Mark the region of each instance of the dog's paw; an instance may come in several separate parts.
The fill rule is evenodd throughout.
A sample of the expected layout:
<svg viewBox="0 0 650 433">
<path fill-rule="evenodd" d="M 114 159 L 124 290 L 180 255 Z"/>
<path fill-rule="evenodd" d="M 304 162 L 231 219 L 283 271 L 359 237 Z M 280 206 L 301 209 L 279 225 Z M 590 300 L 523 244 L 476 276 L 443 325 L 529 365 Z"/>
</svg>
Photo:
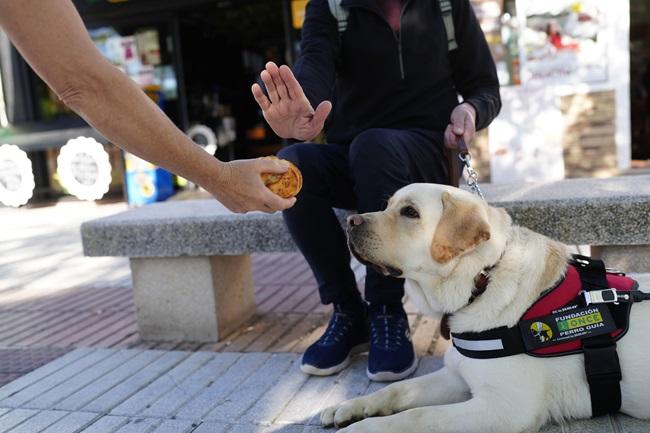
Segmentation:
<svg viewBox="0 0 650 433">
<path fill-rule="evenodd" d="M 343 427 L 368 417 L 388 415 L 393 414 L 391 409 L 382 407 L 378 401 L 364 397 L 346 401 L 340 404 L 329 407 L 321 412 L 321 424 L 326 427 Z"/>
</svg>

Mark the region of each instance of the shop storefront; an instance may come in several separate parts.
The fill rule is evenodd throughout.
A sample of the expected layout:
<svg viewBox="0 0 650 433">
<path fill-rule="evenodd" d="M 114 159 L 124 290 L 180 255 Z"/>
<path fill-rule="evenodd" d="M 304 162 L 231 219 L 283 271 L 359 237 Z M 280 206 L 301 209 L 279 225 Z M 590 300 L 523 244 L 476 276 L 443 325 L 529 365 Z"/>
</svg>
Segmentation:
<svg viewBox="0 0 650 433">
<path fill-rule="evenodd" d="M 109 61 L 128 75 L 155 101 L 177 126 L 188 133 L 199 144 L 222 159 L 267 155 L 278 150 L 280 142 L 266 126 L 250 93 L 250 86 L 266 61 L 290 62 L 294 54 L 297 31 L 291 28 L 291 9 L 289 0 L 218 1 L 214 0 L 133 0 L 125 1 L 103 0 L 74 0 L 96 46 Z M 157 199 L 151 187 L 166 176 L 160 173 L 154 178 L 155 168 L 130 155 L 124 155 L 60 102 L 56 96 L 29 68 L 5 38 L 0 40 L 0 67 L 6 104 L 7 121 L 0 125 L 0 142 L 17 146 L 28 154 L 32 163 L 36 188 L 33 201 L 71 192 L 70 186 L 63 183 L 57 165 L 60 149 L 78 136 L 90 138 L 103 145 L 112 168 L 112 179 L 108 192 L 118 196 L 123 194 L 138 205 Z M 89 154 L 81 154 L 69 166 L 84 172 L 78 175 L 87 183 L 98 180 L 100 163 Z M 128 183 L 135 180 L 142 184 L 137 189 Z M 183 181 L 175 180 L 176 190 Z M 160 198 L 170 195 L 167 190 Z"/>
</svg>

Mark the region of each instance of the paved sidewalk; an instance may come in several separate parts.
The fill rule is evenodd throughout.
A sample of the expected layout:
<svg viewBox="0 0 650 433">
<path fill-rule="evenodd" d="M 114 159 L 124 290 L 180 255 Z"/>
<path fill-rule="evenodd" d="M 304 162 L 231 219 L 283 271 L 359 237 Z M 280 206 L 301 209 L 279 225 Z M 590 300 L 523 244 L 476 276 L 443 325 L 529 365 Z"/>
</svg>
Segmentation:
<svg viewBox="0 0 650 433">
<path fill-rule="evenodd" d="M 238 352 L 301 352 L 323 332 L 331 308 L 320 304 L 315 281 L 304 259 L 297 253 L 256 254 L 252 256 L 257 315 L 216 344 L 203 344 L 184 341 L 170 342 L 142 341 L 138 335 L 128 260 L 121 258 L 89 258 L 82 255 L 79 228 L 81 222 L 124 210 L 127 206 L 122 203 L 104 204 L 64 201 L 53 206 L 25 209 L 0 208 L 0 218 L 11 230 L 0 231 L 0 385 L 28 372 L 68 350 L 78 347 L 131 348 L 173 350 L 200 350 Z M 416 347 L 421 355 L 434 354 L 437 323 L 429 318 L 420 316 L 412 305 L 407 304 Z M 361 266 L 357 265 L 357 275 L 361 283 L 364 273 Z"/>
<path fill-rule="evenodd" d="M 79 227 L 84 221 L 114 214 L 128 209 L 125 203 L 98 204 L 74 201 L 62 201 L 55 205 L 39 208 L 0 208 L 0 218 L 2 225 L 0 232 L 0 292 L 4 303 L 24 300 L 36 296 L 54 295 L 71 288 L 106 286 L 130 283 L 130 273 L 127 258 L 94 258 L 84 257 L 82 252 Z"/>
<path fill-rule="evenodd" d="M 96 349 L 78 349 L 0 389 L 0 432 L 57 433 L 85 432 L 90 433 L 130 432 L 183 433 L 323 433 L 329 431 L 319 427 L 319 413 L 322 408 L 353 397 L 373 392 L 385 385 L 370 382 L 365 375 L 366 359 L 359 356 L 351 367 L 338 375 L 324 378 L 304 375 L 298 368 L 299 354 L 225 353 Z M 650 424 L 623 416 L 614 416 L 544 428 L 543 433 L 577 432 L 622 433 L 648 433 Z M 441 358 L 428 357 L 422 359 L 416 375 L 426 374 L 441 367 Z"/>
</svg>

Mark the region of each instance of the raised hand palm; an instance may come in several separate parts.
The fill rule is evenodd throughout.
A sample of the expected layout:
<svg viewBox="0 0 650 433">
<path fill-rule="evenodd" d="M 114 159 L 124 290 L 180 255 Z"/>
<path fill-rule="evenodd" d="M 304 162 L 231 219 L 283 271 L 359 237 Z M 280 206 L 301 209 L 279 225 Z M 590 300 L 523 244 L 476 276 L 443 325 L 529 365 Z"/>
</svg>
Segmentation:
<svg viewBox="0 0 650 433">
<path fill-rule="evenodd" d="M 288 67 L 284 66 L 280 68 L 270 61 L 261 76 L 267 89 L 268 97 L 263 92 L 258 84 L 253 85 L 252 92 L 261 108 L 265 119 L 277 135 L 283 138 L 292 138 L 300 140 L 309 140 L 317 136 L 322 129 L 326 118 L 331 110 L 331 104 L 328 100 L 323 102 L 314 110 L 299 84 Z"/>
<path fill-rule="evenodd" d="M 303 140 L 307 140 L 318 134 L 319 131 L 315 131 L 315 126 L 312 121 L 314 111 L 306 97 L 299 100 L 282 100 L 278 103 L 272 104 L 270 108 L 263 112 L 265 120 L 267 121 L 277 135 L 284 138 L 294 138 Z"/>
</svg>

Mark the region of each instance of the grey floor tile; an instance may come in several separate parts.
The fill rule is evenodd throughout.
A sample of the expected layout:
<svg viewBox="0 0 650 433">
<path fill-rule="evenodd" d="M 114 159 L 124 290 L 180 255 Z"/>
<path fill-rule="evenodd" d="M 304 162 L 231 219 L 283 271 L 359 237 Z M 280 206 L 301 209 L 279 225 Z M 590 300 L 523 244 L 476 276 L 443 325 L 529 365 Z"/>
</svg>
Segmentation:
<svg viewBox="0 0 650 433">
<path fill-rule="evenodd" d="M 192 433 L 233 433 L 229 431 L 230 425 L 229 424 L 214 422 L 205 422 L 207 423 L 202 423 L 199 427 L 192 431 Z"/>
<path fill-rule="evenodd" d="M 151 433 L 188 433 L 194 431 L 199 424 L 198 422 L 194 422 L 189 420 L 163 420 Z"/>
<path fill-rule="evenodd" d="M 98 419 L 101 415 L 95 413 L 83 412 L 71 412 L 66 415 L 43 431 L 43 433 L 75 433 L 92 424 L 94 420 Z"/>
<path fill-rule="evenodd" d="M 21 409 L 16 409 L 8 412 L 1 416 L 0 417 L 0 433 L 6 432 L 10 430 L 33 417 L 39 413 L 35 410 Z"/>
<path fill-rule="evenodd" d="M 134 374 L 124 380 L 84 407 L 85 411 L 109 412 L 115 407 L 163 374 L 179 363 L 190 354 L 186 352 L 163 352 L 163 355 Z M 109 380 L 112 376 L 106 376 Z"/>
<path fill-rule="evenodd" d="M 180 382 L 215 356 L 213 353 L 203 352 L 194 353 L 167 373 L 161 376 L 116 407 L 111 411 L 113 414 L 130 415 L 139 415 L 153 403 L 166 394 L 173 393 Z"/>
<path fill-rule="evenodd" d="M 0 406 L 15 407 L 21 407 L 35 398 L 41 395 L 60 384 L 70 380 L 108 357 L 115 354 L 117 352 L 107 349 L 99 349 L 89 352 L 88 354 L 65 366 L 59 370 L 45 376 L 34 383 L 0 401 Z"/>
<path fill-rule="evenodd" d="M 616 419 L 620 428 L 621 433 L 646 433 L 650 432 L 650 420 L 641 420 L 624 415 L 620 414 L 621 415 L 617 415 Z"/>
<path fill-rule="evenodd" d="M 308 426 L 302 425 L 271 425 L 262 430 L 262 433 L 303 433 Z"/>
<path fill-rule="evenodd" d="M 150 433 L 160 424 L 162 420 L 158 419 L 144 418 L 130 418 L 128 422 L 118 429 L 115 433 Z"/>
<path fill-rule="evenodd" d="M 27 375 L 21 377 L 0 388 L 0 400 L 4 399 L 11 395 L 56 372 L 73 362 L 91 353 L 95 349 L 77 349 L 31 372 Z"/>
<path fill-rule="evenodd" d="M 187 403 L 177 414 L 178 418 L 200 419 L 229 395 L 257 369 L 261 365 L 272 355 L 265 353 L 253 353 L 243 355 L 212 384 L 201 393 Z"/>
<path fill-rule="evenodd" d="M 206 415 L 205 419 L 209 421 L 215 420 L 229 422 L 238 422 L 239 418 L 264 395 L 293 364 L 296 358 L 296 355 L 288 353 L 273 354 L 268 360 L 255 371 L 230 394 L 225 400 Z"/>
<path fill-rule="evenodd" d="M 79 390 L 55 405 L 55 409 L 70 410 L 80 410 L 113 388 L 136 374 L 148 365 L 157 360 L 166 353 L 162 351 L 147 351 L 131 350 L 136 355 L 112 371 L 94 381 L 91 385 Z M 100 406 L 98 411 L 102 411 Z"/>
<path fill-rule="evenodd" d="M 367 363 L 358 361 L 345 370 L 342 375 L 333 385 L 328 391 L 326 398 L 319 402 L 315 402 L 311 411 L 312 416 L 307 423 L 311 425 L 320 425 L 320 411 L 328 407 L 359 396 L 364 395 L 370 384 L 370 381 L 366 375 Z"/>
<path fill-rule="evenodd" d="M 271 424 L 293 399 L 308 379 L 310 377 L 300 370 L 300 357 L 296 357 L 293 363 L 288 369 L 285 374 L 278 378 L 277 382 L 273 387 L 273 392 L 267 392 L 240 418 L 240 422 Z"/>
<path fill-rule="evenodd" d="M 94 422 L 85 429 L 84 428 L 83 433 L 113 433 L 127 423 L 129 419 L 125 417 L 115 416 L 103 416 Z"/>
<path fill-rule="evenodd" d="M 51 426 L 68 414 L 68 412 L 60 411 L 42 411 L 35 415 L 11 430 L 11 433 L 39 433 Z"/>
<path fill-rule="evenodd" d="M 135 356 L 139 352 L 128 350 L 117 351 L 96 364 L 74 376 L 45 392 L 39 395 L 27 403 L 26 407 L 38 409 L 48 409 L 55 406 L 59 402 L 72 394 L 86 387 L 94 381 L 103 376 L 113 371 Z"/>
<path fill-rule="evenodd" d="M 215 356 L 212 360 L 181 382 L 177 384 L 173 392 L 168 393 L 153 403 L 146 409 L 142 413 L 143 416 L 161 417 L 169 417 L 176 414 L 177 410 L 212 384 L 233 364 L 240 358 L 241 354 L 235 353 L 224 353 Z"/>
<path fill-rule="evenodd" d="M 289 424 L 294 423 L 307 424 L 312 417 L 319 412 L 324 400 L 328 397 L 330 390 L 342 376 L 342 372 L 337 375 L 325 377 L 317 377 L 311 376 L 304 385 L 287 405 L 277 418 L 276 422 L 282 424 Z"/>
<path fill-rule="evenodd" d="M 612 422 L 608 416 L 607 416 L 584 420 L 578 420 L 563 424 L 564 433 L 616 433 L 613 429 Z"/>
</svg>

